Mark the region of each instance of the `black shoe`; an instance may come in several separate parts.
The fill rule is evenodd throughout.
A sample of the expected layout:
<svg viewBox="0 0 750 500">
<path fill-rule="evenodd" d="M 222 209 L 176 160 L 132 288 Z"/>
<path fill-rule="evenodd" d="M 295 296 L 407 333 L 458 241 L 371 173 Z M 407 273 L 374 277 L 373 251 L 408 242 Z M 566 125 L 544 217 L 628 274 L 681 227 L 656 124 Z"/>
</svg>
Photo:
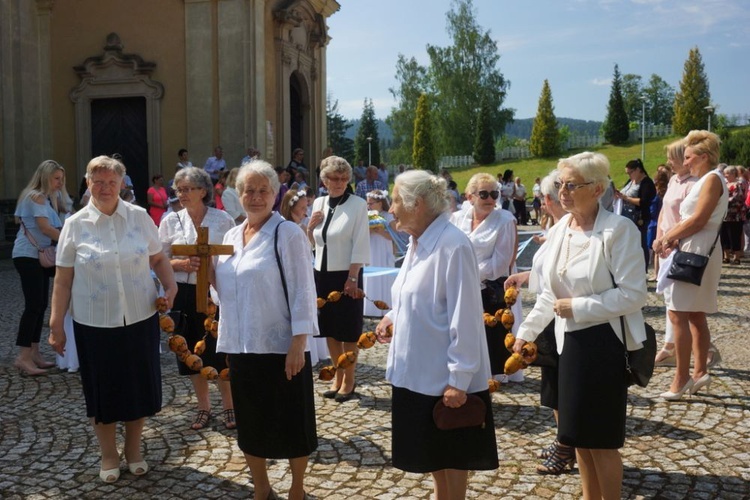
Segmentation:
<svg viewBox="0 0 750 500">
<path fill-rule="evenodd" d="M 322 393 L 323 397 L 329 399 L 333 399 L 337 396 L 338 392 L 338 390 L 327 390 Z"/>
<path fill-rule="evenodd" d="M 356 384 L 357 383 L 355 383 L 352 389 L 353 390 L 348 393 L 337 393 L 334 399 L 337 403 L 342 403 L 349 400 L 353 398 L 355 394 Z"/>
</svg>

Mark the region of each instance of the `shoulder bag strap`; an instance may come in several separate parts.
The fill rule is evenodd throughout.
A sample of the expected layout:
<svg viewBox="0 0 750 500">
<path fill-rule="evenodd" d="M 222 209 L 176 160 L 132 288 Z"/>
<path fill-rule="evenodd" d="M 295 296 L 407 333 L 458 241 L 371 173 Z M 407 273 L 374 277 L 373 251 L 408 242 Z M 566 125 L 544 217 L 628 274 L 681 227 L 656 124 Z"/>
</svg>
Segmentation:
<svg viewBox="0 0 750 500">
<path fill-rule="evenodd" d="M 287 306 L 291 314 L 289 302 L 288 291 L 287 285 L 278 247 L 278 236 L 279 228 L 285 221 L 281 221 L 276 227 L 274 233 L 274 248 L 277 264 L 281 278 L 281 281 L 287 305 Z"/>
<path fill-rule="evenodd" d="M 20 223 L 24 231 L 25 236 L 26 236 L 29 241 L 39 252 L 40 252 L 44 251 L 39 246 L 35 239 L 27 229 L 21 218 L 19 216 Z"/>
</svg>

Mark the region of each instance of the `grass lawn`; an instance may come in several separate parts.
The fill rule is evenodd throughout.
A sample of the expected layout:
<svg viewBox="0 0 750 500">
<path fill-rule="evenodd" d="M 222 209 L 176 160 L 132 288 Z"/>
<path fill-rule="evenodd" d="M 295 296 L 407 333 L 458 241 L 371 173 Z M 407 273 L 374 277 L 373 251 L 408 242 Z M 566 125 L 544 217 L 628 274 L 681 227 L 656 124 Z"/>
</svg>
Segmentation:
<svg viewBox="0 0 750 500">
<path fill-rule="evenodd" d="M 530 197 L 533 184 L 536 177 L 542 178 L 556 167 L 558 158 L 531 158 L 527 159 L 503 161 L 492 165 L 456 168 L 448 170 L 458 185 L 459 192 L 463 192 L 468 181 L 475 173 L 486 172 L 494 175 L 501 174 L 507 169 L 513 170 L 515 176 L 520 176 Z M 589 149 L 604 154 L 610 160 L 610 174 L 616 187 L 622 187 L 626 182 L 625 164 L 631 160 L 641 157 L 641 142 L 620 146 L 605 145 Z M 658 165 L 666 162 L 665 146 L 678 138 L 674 137 L 647 140 L 645 144 L 645 165 L 649 175 L 653 176 Z M 564 156 L 569 156 L 584 151 L 582 150 L 569 150 Z"/>
</svg>

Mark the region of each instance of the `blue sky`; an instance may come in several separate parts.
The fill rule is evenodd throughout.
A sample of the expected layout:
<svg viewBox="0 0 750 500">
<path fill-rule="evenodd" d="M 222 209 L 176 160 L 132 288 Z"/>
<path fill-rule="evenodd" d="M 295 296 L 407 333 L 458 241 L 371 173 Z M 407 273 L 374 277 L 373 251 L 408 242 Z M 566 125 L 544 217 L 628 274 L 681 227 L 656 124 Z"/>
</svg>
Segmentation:
<svg viewBox="0 0 750 500">
<path fill-rule="evenodd" d="M 497 67 L 511 83 L 505 105 L 515 109 L 517 119 L 535 116 L 544 78 L 550 81 L 556 116 L 592 120 L 604 120 L 614 65 L 618 63 L 621 73 L 640 74 L 645 83 L 654 72 L 678 90 L 689 48 L 699 47 L 708 77 L 711 95 L 719 114 L 750 114 L 750 0 L 474 0 L 477 20 L 484 30 L 490 30 L 501 56 Z M 329 34 L 332 38 L 327 51 L 327 92 L 339 102 L 339 111 L 347 118 L 361 117 L 364 98 L 372 98 L 377 118 L 386 118 L 395 102 L 388 89 L 396 86 L 395 65 L 399 53 L 416 58 L 421 64 L 428 65 L 427 45 L 447 46 L 450 42 L 445 29 L 450 0 L 338 0 L 342 8 L 329 19 Z"/>
</svg>

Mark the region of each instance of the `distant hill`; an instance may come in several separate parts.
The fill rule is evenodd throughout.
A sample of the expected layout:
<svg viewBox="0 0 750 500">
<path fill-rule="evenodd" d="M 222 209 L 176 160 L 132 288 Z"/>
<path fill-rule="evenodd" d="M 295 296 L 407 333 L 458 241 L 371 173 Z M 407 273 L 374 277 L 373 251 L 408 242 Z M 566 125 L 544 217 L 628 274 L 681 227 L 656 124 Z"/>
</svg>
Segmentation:
<svg viewBox="0 0 750 500">
<path fill-rule="evenodd" d="M 556 118 L 560 126 L 568 126 L 571 132 L 582 135 L 598 135 L 603 123 L 598 121 L 594 121 L 566 118 Z M 505 134 L 510 137 L 514 137 L 528 140 L 531 136 L 534 118 L 526 118 L 524 119 L 517 119 L 506 126 Z M 390 141 L 393 137 L 391 129 L 382 119 L 378 119 L 378 133 L 380 140 Z M 359 127 L 360 119 L 349 120 L 351 126 L 346 133 L 346 138 L 354 139 Z"/>
<path fill-rule="evenodd" d="M 558 117 L 557 119 L 559 126 L 567 126 L 572 133 L 584 135 L 598 135 L 601 127 L 603 123 L 601 122 Z M 527 118 L 525 119 L 517 119 L 506 126 L 505 132 L 507 136 L 530 140 L 534 118 Z"/>
<path fill-rule="evenodd" d="M 393 138 L 393 134 L 390 128 L 383 119 L 377 119 L 378 127 L 378 136 L 381 141 L 385 140 L 390 142 Z M 352 125 L 347 131 L 345 135 L 348 138 L 354 140 L 360 124 L 361 119 L 357 119 L 353 120 L 349 120 L 348 123 Z"/>
</svg>

